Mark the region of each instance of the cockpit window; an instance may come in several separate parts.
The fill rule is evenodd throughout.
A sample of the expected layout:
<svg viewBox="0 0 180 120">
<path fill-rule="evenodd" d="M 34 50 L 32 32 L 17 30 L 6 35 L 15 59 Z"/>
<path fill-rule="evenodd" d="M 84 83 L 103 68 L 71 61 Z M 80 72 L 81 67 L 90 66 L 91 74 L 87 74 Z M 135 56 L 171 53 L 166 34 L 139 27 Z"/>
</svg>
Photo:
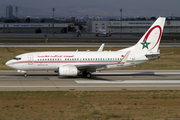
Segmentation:
<svg viewBox="0 0 180 120">
<path fill-rule="evenodd" d="M 21 60 L 21 58 L 20 58 L 15 57 L 15 58 L 12 59 L 16 60 Z"/>
</svg>

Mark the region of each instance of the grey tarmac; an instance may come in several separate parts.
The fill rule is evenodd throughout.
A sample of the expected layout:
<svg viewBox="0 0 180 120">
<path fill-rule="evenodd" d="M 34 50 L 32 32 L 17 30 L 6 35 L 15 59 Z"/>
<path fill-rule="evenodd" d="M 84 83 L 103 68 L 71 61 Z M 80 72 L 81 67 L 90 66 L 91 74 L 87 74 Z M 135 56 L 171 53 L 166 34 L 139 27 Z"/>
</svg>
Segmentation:
<svg viewBox="0 0 180 120">
<path fill-rule="evenodd" d="M 114 70 L 108 71 L 110 70 L 99 72 L 101 73 L 92 73 L 92 77 L 90 78 L 85 78 L 80 75 L 76 77 L 68 77 L 58 76 L 57 73 L 44 71 L 45 72 L 28 72 L 28 77 L 24 77 L 22 73 L 18 73 L 14 70 L 0 70 L 0 91 L 109 91 L 132 90 L 180 90 L 180 70 Z"/>
</svg>

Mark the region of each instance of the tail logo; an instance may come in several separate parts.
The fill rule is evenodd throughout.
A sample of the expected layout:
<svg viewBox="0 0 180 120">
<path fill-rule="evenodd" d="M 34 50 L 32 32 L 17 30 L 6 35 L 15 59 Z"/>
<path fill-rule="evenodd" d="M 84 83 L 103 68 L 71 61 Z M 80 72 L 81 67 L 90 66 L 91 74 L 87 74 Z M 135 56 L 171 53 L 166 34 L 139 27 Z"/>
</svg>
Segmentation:
<svg viewBox="0 0 180 120">
<path fill-rule="evenodd" d="M 146 40 L 140 44 L 144 45 L 143 46 L 143 48 L 141 49 L 147 48 L 148 50 L 148 45 L 151 44 L 146 41 L 148 40 Z"/>
<path fill-rule="evenodd" d="M 159 25 L 155 25 L 157 26 L 152 27 L 147 33 L 142 43 L 141 41 L 142 46 L 143 45 L 142 49 L 146 48 L 149 49 L 148 46 L 150 43 L 151 42 L 147 42 L 149 36 L 154 29 L 159 28 L 160 31 L 158 39 L 155 45 L 151 48 L 150 49 L 149 51 L 156 47 L 156 46 L 159 42 L 162 34 L 162 30 L 160 26 Z"/>
</svg>

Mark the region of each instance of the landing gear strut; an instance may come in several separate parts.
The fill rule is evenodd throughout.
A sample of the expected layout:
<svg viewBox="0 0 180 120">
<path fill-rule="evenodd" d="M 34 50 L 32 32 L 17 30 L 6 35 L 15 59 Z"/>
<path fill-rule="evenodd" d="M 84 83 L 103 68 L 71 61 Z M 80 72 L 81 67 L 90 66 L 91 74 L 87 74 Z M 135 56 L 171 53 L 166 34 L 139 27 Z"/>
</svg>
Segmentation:
<svg viewBox="0 0 180 120">
<path fill-rule="evenodd" d="M 86 71 L 84 71 L 83 70 L 82 75 L 88 78 L 91 78 L 91 73 Z"/>
</svg>

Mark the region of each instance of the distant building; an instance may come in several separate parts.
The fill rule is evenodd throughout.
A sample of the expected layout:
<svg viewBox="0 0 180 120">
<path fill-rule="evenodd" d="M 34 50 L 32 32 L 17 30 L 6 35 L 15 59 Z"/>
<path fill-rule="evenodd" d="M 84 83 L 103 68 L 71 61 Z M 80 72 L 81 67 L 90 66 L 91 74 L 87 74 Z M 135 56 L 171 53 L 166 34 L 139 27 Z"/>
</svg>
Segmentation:
<svg viewBox="0 0 180 120">
<path fill-rule="evenodd" d="M 54 27 L 53 28 L 53 23 L 0 23 L 0 32 L 7 33 L 54 33 L 52 32 L 56 33 L 54 34 L 67 33 L 68 29 L 68 24 L 66 23 L 54 23 Z"/>
<path fill-rule="evenodd" d="M 95 33 L 98 32 L 99 29 L 104 29 L 109 32 L 112 33 L 143 33 L 148 30 L 150 26 L 154 23 L 155 20 L 134 20 L 132 21 L 101 21 L 87 21 L 87 25 L 88 27 L 87 32 Z M 180 33 L 180 20 L 166 20 L 164 29 L 164 33 Z"/>
<path fill-rule="evenodd" d="M 14 15 L 13 17 L 13 7 L 10 5 L 6 7 L 6 19 L 13 19 Z"/>
</svg>

